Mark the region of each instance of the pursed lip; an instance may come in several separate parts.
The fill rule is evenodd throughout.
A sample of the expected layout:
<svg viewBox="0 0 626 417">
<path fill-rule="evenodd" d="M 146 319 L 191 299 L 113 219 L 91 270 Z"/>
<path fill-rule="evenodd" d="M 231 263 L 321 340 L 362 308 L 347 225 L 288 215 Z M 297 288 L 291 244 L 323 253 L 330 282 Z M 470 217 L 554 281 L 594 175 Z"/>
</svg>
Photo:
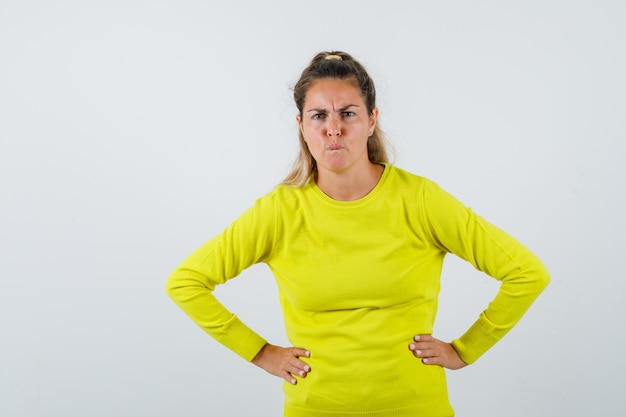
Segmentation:
<svg viewBox="0 0 626 417">
<path fill-rule="evenodd" d="M 338 144 L 332 144 L 327 147 L 327 150 L 333 151 L 342 149 L 342 147 Z"/>
</svg>

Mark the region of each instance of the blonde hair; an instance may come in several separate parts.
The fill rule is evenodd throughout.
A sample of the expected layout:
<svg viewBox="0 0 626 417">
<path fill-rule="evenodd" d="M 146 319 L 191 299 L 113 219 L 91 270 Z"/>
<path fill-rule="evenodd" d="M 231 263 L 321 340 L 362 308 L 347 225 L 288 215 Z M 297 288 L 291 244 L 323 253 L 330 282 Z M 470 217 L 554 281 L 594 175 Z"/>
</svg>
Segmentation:
<svg viewBox="0 0 626 417">
<path fill-rule="evenodd" d="M 359 89 L 364 100 L 369 114 L 371 114 L 376 106 L 376 93 L 374 84 L 364 67 L 347 53 L 339 51 L 319 52 L 304 70 L 294 88 L 294 100 L 301 118 L 303 113 L 303 108 L 306 95 L 313 82 L 322 79 L 330 78 L 353 81 Z M 316 178 L 317 170 L 315 160 L 311 154 L 305 141 L 302 133 L 299 129 L 299 152 L 293 164 L 290 172 L 282 182 L 282 184 L 299 187 L 306 185 L 312 178 Z M 368 157 L 371 163 L 388 163 L 387 141 L 383 132 L 379 127 L 377 123 L 373 132 L 367 141 Z"/>
</svg>

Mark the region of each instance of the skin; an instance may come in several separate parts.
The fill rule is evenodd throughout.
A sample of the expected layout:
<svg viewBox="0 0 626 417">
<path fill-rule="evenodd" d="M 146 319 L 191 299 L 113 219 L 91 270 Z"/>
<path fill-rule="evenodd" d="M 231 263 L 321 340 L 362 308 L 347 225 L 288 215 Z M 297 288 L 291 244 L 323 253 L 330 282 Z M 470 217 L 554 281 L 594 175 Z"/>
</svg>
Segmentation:
<svg viewBox="0 0 626 417">
<path fill-rule="evenodd" d="M 451 344 L 435 338 L 431 335 L 423 334 L 414 337 L 408 348 L 416 357 L 421 358 L 423 363 L 429 365 L 436 365 L 453 370 L 460 369 L 468 365 L 459 356 L 457 352 Z"/>
<path fill-rule="evenodd" d="M 367 141 L 376 126 L 378 112 L 376 108 L 369 112 L 359 90 L 352 80 L 328 79 L 320 79 L 311 85 L 306 95 L 302 113 L 295 118 L 311 154 L 316 161 L 317 169 L 317 185 L 321 190 L 334 199 L 344 201 L 356 200 L 364 196 L 373 189 L 382 175 L 383 166 L 369 162 L 367 151 Z"/>
<path fill-rule="evenodd" d="M 296 120 L 311 153 L 316 162 L 318 173 L 316 182 L 319 188 L 332 198 L 342 201 L 351 201 L 364 197 L 376 186 L 383 172 L 383 166 L 370 163 L 367 153 L 367 141 L 376 126 L 378 108 L 369 113 L 359 90 L 352 80 L 322 79 L 313 83 L 307 92 L 302 115 L 297 115 Z M 298 378 L 304 378 L 312 371 L 310 365 L 301 358 L 307 359 L 312 355 L 307 349 L 275 346 L 268 343 L 261 349 L 252 362 L 269 373 L 279 377 L 292 384 L 297 384 Z M 423 364 L 440 366 L 450 369 L 459 369 L 467 365 L 459 356 L 451 344 L 437 339 L 431 335 L 419 334 L 408 345 L 409 353 L 422 360 Z"/>
<path fill-rule="evenodd" d="M 310 366 L 299 358 L 303 357 L 310 358 L 310 353 L 308 350 L 291 347 L 283 347 L 272 345 L 267 343 L 255 357 L 252 362 L 269 373 L 281 378 L 294 385 L 298 383 L 296 377 L 305 378 L 311 370 Z"/>
</svg>

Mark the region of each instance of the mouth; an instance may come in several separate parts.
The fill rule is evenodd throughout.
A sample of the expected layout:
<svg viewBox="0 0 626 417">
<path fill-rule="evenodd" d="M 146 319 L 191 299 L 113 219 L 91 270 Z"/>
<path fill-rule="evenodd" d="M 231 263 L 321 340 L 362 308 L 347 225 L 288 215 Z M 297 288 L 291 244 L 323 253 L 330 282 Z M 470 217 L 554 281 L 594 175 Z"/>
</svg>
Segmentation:
<svg viewBox="0 0 626 417">
<path fill-rule="evenodd" d="M 342 149 L 342 147 L 340 145 L 336 144 L 332 144 L 327 147 L 327 150 L 332 151 L 334 151 Z"/>
</svg>

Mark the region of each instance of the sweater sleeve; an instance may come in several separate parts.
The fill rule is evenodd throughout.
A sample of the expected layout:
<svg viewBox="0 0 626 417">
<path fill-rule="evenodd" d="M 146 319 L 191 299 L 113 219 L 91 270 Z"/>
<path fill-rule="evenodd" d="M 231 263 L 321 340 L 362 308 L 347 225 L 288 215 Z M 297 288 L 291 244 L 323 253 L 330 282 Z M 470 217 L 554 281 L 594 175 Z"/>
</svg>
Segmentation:
<svg viewBox="0 0 626 417">
<path fill-rule="evenodd" d="M 501 282 L 499 290 L 495 297 L 470 328 L 460 337 L 451 343 L 466 363 L 473 363 L 499 340 L 518 322 L 549 282 L 549 274 L 542 262 L 527 248 L 505 232 L 483 219 L 452 196 L 433 183 L 428 183 L 425 188 L 424 197 L 424 211 L 431 235 L 435 242 L 442 250 L 452 253 L 469 262 L 476 268 Z"/>
<path fill-rule="evenodd" d="M 234 314 L 224 307 L 213 294 L 215 287 L 238 275 L 246 268 L 256 263 L 263 262 L 270 254 L 273 246 L 276 224 L 276 215 L 271 198 L 267 196 L 258 200 L 253 207 L 249 209 L 220 234 L 207 242 L 188 257 L 173 272 L 166 283 L 166 292 L 181 309 L 208 334 L 246 360 L 251 362 L 267 341 L 251 329 Z"/>
</svg>

